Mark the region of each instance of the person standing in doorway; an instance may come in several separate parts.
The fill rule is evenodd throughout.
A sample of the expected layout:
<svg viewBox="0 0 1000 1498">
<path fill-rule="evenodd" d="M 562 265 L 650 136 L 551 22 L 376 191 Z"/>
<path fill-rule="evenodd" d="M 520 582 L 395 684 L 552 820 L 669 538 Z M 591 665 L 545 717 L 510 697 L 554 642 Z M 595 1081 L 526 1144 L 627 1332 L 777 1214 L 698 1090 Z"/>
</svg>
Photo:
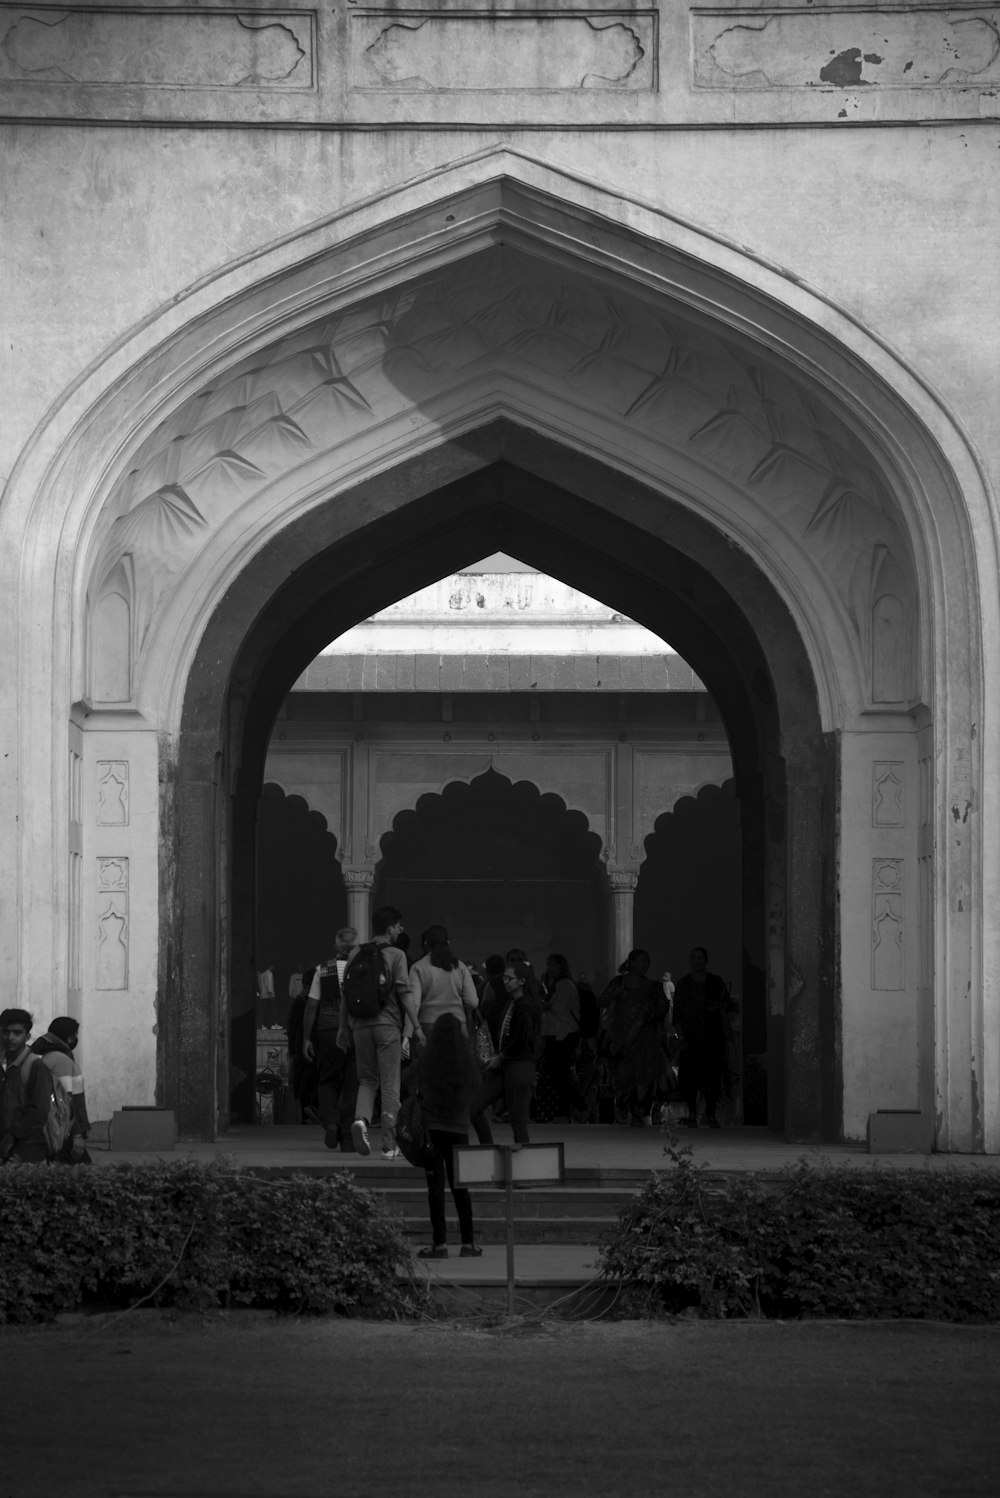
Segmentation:
<svg viewBox="0 0 1000 1498">
<path fill-rule="evenodd" d="M 351 1127 L 355 1115 L 358 1087 L 357 1068 L 353 1044 L 344 1049 L 338 1042 L 341 1029 L 341 987 L 350 959 L 358 948 L 357 931 L 352 927 L 344 927 L 337 932 L 335 940 L 336 952 L 332 959 L 315 970 L 306 1002 L 302 1025 L 302 1055 L 306 1062 L 315 1062 L 318 1112 L 324 1128 L 324 1142 L 327 1148 L 354 1152 Z"/>
<path fill-rule="evenodd" d="M 580 1001 L 577 986 L 571 975 L 567 958 L 561 954 L 553 953 L 548 956 L 542 983 L 544 1052 L 555 1097 L 555 1118 L 564 1117 L 568 1124 L 581 1106 L 573 1078 L 572 1069 L 580 1038 Z"/>
<path fill-rule="evenodd" d="M 480 1144 L 494 1143 L 484 1110 L 501 1097 L 505 1100 L 516 1144 L 529 1144 L 529 1111 L 532 1092 L 537 1076 L 537 1059 L 541 1046 L 541 996 L 535 976 L 526 962 L 508 962 L 502 975 L 508 1001 L 499 1032 L 500 1045 L 498 1053 L 489 1064 L 480 1090 L 472 1105 L 472 1119 Z"/>
<path fill-rule="evenodd" d="M 52 1081 L 51 1072 L 41 1059 L 30 1055 L 29 1042 L 34 1020 L 28 1012 L 17 1008 L 7 1008 L 0 1015 L 0 1162 L 46 1163 L 50 1154 L 44 1131 L 50 1105 Z"/>
<path fill-rule="evenodd" d="M 688 1109 L 688 1117 L 678 1121 L 691 1129 L 698 1126 L 698 1094 L 704 1095 L 706 1123 L 710 1128 L 720 1128 L 717 1112 L 720 1097 L 729 1094 L 731 1082 L 728 1054 L 731 1035 L 729 1016 L 735 1009 L 722 977 L 707 971 L 708 953 L 704 947 L 693 947 L 690 953 L 690 970 L 676 985 L 674 997 L 674 1024 L 680 1038 L 679 1085 Z"/>
<path fill-rule="evenodd" d="M 356 1018 L 349 1015 L 346 1003 L 341 1003 L 337 1043 L 345 1052 L 353 1044 L 358 1076 L 356 1115 L 350 1130 L 355 1150 L 365 1157 L 372 1152 L 368 1133 L 376 1097 L 381 1088 L 382 1157 L 391 1161 L 400 1154 L 395 1139 L 395 1125 L 399 1102 L 403 1018 L 408 1016 L 416 1043 L 423 1043 L 424 1035 L 410 991 L 406 958 L 395 942 L 403 929 L 401 913 L 392 906 L 382 906 L 372 914 L 372 943 L 380 967 L 380 1005 L 372 1018 Z M 352 962 L 368 958 L 363 946 L 353 955 Z"/>
<path fill-rule="evenodd" d="M 421 942 L 423 955 L 410 967 L 409 978 L 410 992 L 425 1032 L 429 1032 L 437 1021 L 448 1012 L 456 1017 L 464 1034 L 468 1033 L 469 1016 L 479 1008 L 479 998 L 469 967 L 452 953 L 446 929 L 440 925 L 433 925 L 422 933 Z"/>
</svg>

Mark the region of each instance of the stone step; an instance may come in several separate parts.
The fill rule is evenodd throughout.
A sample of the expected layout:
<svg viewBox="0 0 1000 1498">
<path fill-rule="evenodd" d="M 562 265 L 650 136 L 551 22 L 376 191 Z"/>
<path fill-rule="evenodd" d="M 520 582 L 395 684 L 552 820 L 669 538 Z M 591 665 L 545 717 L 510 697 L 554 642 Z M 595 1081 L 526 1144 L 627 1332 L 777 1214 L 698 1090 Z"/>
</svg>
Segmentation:
<svg viewBox="0 0 1000 1498">
<path fill-rule="evenodd" d="M 596 1247 L 612 1224 L 605 1218 L 536 1218 L 514 1220 L 514 1242 L 518 1245 L 557 1244 Z M 478 1243 L 495 1245 L 506 1243 L 506 1223 L 504 1218 L 481 1217 L 474 1211 L 475 1238 Z M 425 1204 L 424 1216 L 403 1219 L 403 1229 L 408 1239 L 426 1241 L 429 1237 L 429 1220 Z M 460 1240 L 458 1222 L 453 1213 L 446 1213 L 449 1242 L 456 1246 Z"/>
<path fill-rule="evenodd" d="M 632 1193 L 602 1188 L 583 1190 L 576 1188 L 529 1188 L 513 1192 L 512 1209 L 515 1220 L 545 1217 L 574 1219 L 584 1217 L 614 1222 L 623 1206 L 631 1199 Z M 427 1194 L 424 1187 L 374 1187 L 403 1217 L 426 1216 Z M 505 1193 L 501 1190 L 474 1189 L 471 1193 L 476 1219 L 501 1218 L 505 1216 Z"/>
</svg>

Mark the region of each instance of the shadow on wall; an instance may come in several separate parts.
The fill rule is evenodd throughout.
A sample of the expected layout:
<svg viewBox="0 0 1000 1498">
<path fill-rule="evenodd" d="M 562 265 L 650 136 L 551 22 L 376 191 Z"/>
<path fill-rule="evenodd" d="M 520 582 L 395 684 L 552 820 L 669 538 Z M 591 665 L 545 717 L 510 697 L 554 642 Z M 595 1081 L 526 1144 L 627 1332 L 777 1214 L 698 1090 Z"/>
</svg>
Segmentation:
<svg viewBox="0 0 1000 1498">
<path fill-rule="evenodd" d="M 301 796 L 288 796 L 275 784 L 265 784 L 259 803 L 257 845 L 257 959 L 272 962 L 274 967 L 274 1013 L 260 1015 L 264 1023 L 283 1024 L 287 1018 L 289 977 L 301 965 L 314 966 L 332 953 L 334 933 L 347 922 L 347 901 L 340 866 L 336 857 L 337 842 L 320 813 L 312 810 Z"/>
</svg>

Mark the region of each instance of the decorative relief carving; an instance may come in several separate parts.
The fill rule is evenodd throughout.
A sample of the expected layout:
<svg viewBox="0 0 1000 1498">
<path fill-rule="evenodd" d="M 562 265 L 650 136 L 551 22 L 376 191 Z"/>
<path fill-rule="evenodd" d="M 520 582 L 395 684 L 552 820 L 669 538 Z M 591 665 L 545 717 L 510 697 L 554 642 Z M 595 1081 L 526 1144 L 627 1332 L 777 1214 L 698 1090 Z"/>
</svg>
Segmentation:
<svg viewBox="0 0 1000 1498">
<path fill-rule="evenodd" d="M 878 827 L 900 827 L 904 825 L 904 762 L 875 762 L 873 769 L 872 825 Z"/>
<path fill-rule="evenodd" d="M 979 14 L 917 8 L 892 11 L 873 8 L 767 13 L 748 10 L 695 12 L 692 17 L 695 87 L 731 90 L 822 88 L 957 88 L 996 81 L 1000 43 L 995 9 L 984 6 Z"/>
<path fill-rule="evenodd" d="M 839 595 L 871 671 L 878 702 L 908 702 L 916 633 L 916 597 L 906 537 L 878 470 L 856 437 L 807 387 L 742 348 L 620 291 L 611 297 L 605 288 L 508 246 L 495 246 L 403 289 L 307 328 L 243 362 L 172 415 L 140 451 L 108 510 L 118 517 L 107 536 L 97 575 L 105 578 L 119 556 L 132 556 L 136 572 L 137 650 L 159 597 L 211 531 L 264 484 L 378 423 L 449 392 L 484 372 L 524 379 L 647 434 L 725 474 L 753 497 L 768 519 L 809 552 Z"/>
<path fill-rule="evenodd" d="M 98 826 L 126 826 L 129 822 L 129 766 L 127 761 L 98 761 L 97 792 L 98 805 L 97 816 Z"/>
<path fill-rule="evenodd" d="M 607 870 L 608 886 L 612 894 L 622 896 L 633 893 L 637 889 L 639 875 L 637 871 Z"/>
<path fill-rule="evenodd" d="M 896 858 L 875 858 L 872 864 L 872 989 L 882 991 L 899 991 L 905 988 L 903 908 L 903 860 Z"/>
<path fill-rule="evenodd" d="M 104 991 L 118 991 L 127 989 L 129 964 L 128 862 L 126 857 L 103 857 L 98 859 L 97 940 L 96 987 Z"/>
<path fill-rule="evenodd" d="M 354 17 L 355 88 L 401 91 L 426 90 L 452 92 L 554 92 L 601 89 L 648 91 L 655 86 L 655 12 L 598 12 L 592 17 L 556 11 L 525 13 L 496 11 L 480 15 L 393 11 L 385 14 Z"/>
<path fill-rule="evenodd" d="M 174 12 L 136 8 L 132 10 L 71 9 L 54 15 L 51 10 L 23 13 L 5 32 L 0 49 L 3 77 L 66 84 L 191 88 L 308 89 L 312 84 L 312 46 L 310 17 L 292 12 L 257 12 L 244 18 L 224 9 Z"/>
<path fill-rule="evenodd" d="M 374 885 L 374 871 L 370 869 L 342 868 L 342 875 L 345 888 L 348 893 L 361 893 L 370 892 Z"/>
</svg>

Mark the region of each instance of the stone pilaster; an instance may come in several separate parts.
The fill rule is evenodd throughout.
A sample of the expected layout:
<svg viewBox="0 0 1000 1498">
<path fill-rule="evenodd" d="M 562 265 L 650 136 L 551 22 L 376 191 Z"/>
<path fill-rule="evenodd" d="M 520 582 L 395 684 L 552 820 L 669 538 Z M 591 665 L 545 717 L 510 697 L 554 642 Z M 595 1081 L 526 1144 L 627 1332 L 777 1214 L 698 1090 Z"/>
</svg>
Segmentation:
<svg viewBox="0 0 1000 1498">
<path fill-rule="evenodd" d="M 369 868 L 355 868 L 343 868 L 343 878 L 347 896 L 348 924 L 355 927 L 361 939 L 366 940 L 370 934 L 371 908 L 371 896 L 374 883 L 374 870 Z"/>
<path fill-rule="evenodd" d="M 616 869 L 608 871 L 608 883 L 610 894 L 610 950 L 613 970 L 617 968 L 626 958 L 633 945 L 634 911 L 634 896 L 638 881 L 638 869 Z"/>
</svg>

